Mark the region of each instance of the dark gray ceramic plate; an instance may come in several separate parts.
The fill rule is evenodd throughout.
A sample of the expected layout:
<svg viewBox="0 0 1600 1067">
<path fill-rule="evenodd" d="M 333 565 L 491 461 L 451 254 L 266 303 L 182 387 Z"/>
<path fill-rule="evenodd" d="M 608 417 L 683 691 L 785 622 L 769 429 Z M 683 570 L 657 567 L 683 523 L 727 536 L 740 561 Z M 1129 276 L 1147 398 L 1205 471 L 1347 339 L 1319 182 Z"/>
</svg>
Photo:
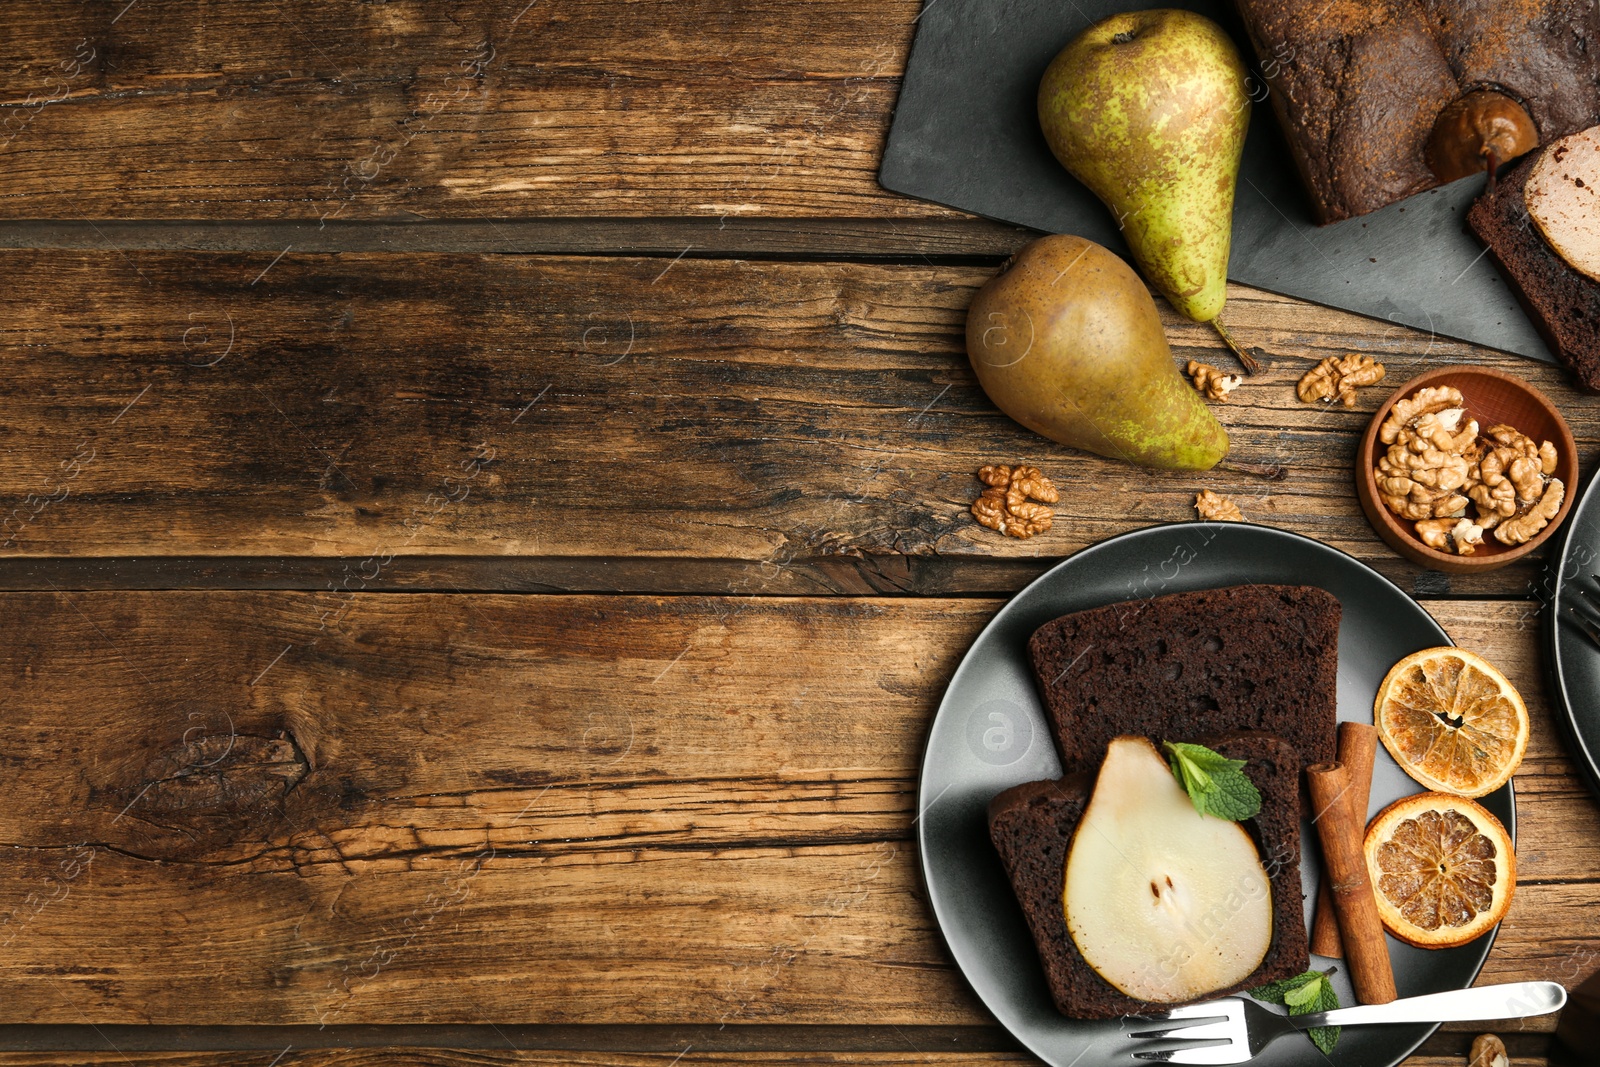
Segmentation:
<svg viewBox="0 0 1600 1067">
<path fill-rule="evenodd" d="M 1564 546 L 1554 555 L 1539 595 L 1546 603 L 1546 640 L 1557 721 L 1567 738 L 1568 749 L 1592 791 L 1600 797 L 1600 651 L 1569 618 L 1563 621 L 1558 617 L 1584 608 L 1585 602 L 1577 588 L 1581 583 L 1591 594 L 1587 603 L 1600 605 L 1600 588 L 1590 576 L 1600 571 L 1600 479 L 1593 480 L 1567 523 Z M 1589 611 L 1590 616 L 1600 620 L 1600 611 Z"/>
<path fill-rule="evenodd" d="M 1059 776 L 1060 769 L 1026 658 L 1025 642 L 1038 625 L 1067 612 L 1169 593 L 1247 583 L 1311 584 L 1333 593 L 1342 603 L 1337 694 L 1339 719 L 1371 721 L 1372 703 L 1383 676 L 1400 657 L 1421 649 L 1452 642 L 1421 607 L 1378 573 L 1335 549 L 1301 536 L 1266 527 L 1227 523 L 1187 523 L 1142 529 L 1086 548 L 1043 575 L 1007 604 L 977 638 L 953 677 L 931 728 L 919 789 L 918 833 L 923 873 L 933 910 L 958 966 L 986 1006 L 1029 1050 L 1054 1067 L 1133 1065 L 1132 1049 L 1153 1047 L 1124 1037 L 1130 1024 L 1121 1020 L 1094 1022 L 1064 1018 L 1052 1006 L 1033 943 L 986 831 L 986 807 L 992 796 L 1015 784 Z M 1399 993 L 1404 997 L 1471 985 L 1492 944 L 1494 933 L 1456 950 L 1426 951 L 1389 941 Z M 1348 1028 L 1329 1063 L 1338 1067 L 1394 1067 L 1432 1032 L 1433 1026 Z M 1373 784 L 1371 814 L 1398 798 L 1422 791 L 1380 748 Z M 1273 1067 L 1325 1062 L 1308 1040 L 1283 1039 L 1252 1063 Z M 1509 785 L 1482 800 L 1515 834 L 1513 795 Z M 1309 910 L 1318 877 L 1314 846 L 1305 848 L 1302 878 Z M 1335 979 L 1343 1004 L 1354 1003 L 1342 963 Z M 1314 956 L 1313 965 L 1325 968 L 1332 962 Z"/>
</svg>

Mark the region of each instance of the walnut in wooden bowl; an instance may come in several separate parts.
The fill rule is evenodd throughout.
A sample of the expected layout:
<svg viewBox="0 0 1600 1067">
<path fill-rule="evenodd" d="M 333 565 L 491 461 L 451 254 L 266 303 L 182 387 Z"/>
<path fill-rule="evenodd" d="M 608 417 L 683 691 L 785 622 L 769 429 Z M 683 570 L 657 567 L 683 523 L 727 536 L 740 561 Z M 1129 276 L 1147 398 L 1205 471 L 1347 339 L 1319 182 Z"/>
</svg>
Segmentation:
<svg viewBox="0 0 1600 1067">
<path fill-rule="evenodd" d="M 1400 386 L 1378 410 L 1361 441 L 1355 471 L 1358 494 L 1369 521 L 1388 544 L 1408 560 L 1445 573 L 1478 573 L 1504 566 L 1532 552 L 1551 537 L 1572 508 L 1577 488 L 1577 450 L 1571 431 L 1557 409 L 1538 389 L 1514 376 L 1488 368 L 1452 366 L 1425 373 Z"/>
</svg>

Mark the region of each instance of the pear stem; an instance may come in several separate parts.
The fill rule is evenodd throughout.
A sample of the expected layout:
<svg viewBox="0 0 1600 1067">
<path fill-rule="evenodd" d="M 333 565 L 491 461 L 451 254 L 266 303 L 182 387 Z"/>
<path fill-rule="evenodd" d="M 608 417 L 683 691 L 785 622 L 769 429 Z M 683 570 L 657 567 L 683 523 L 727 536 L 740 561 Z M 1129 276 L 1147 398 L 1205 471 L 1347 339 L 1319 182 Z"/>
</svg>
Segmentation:
<svg viewBox="0 0 1600 1067">
<path fill-rule="evenodd" d="M 1262 369 L 1259 362 L 1239 345 L 1219 317 L 1211 319 L 1211 324 L 1222 339 L 1243 366 L 1247 374 L 1254 375 Z"/>
<path fill-rule="evenodd" d="M 1218 469 L 1228 470 L 1261 477 L 1271 481 L 1283 481 L 1287 474 L 1287 469 L 1281 465 L 1234 460 L 1223 460 L 1217 464 Z"/>
</svg>

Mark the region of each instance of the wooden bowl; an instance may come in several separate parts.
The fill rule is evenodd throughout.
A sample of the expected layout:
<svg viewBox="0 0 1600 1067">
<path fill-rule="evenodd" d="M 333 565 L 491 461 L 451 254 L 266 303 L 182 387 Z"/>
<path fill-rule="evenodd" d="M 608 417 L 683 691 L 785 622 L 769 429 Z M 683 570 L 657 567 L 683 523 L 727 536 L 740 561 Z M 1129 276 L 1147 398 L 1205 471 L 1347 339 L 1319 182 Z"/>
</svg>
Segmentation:
<svg viewBox="0 0 1600 1067">
<path fill-rule="evenodd" d="M 1551 537 L 1568 516 L 1577 497 L 1578 457 L 1574 438 L 1562 415 L 1538 389 L 1514 376 L 1488 368 L 1453 366 L 1427 372 L 1403 384 L 1380 406 L 1362 438 L 1357 455 L 1355 477 L 1359 498 L 1370 523 L 1385 541 L 1403 557 L 1434 570 L 1456 574 L 1479 573 L 1502 567 L 1531 553 Z M 1378 495 L 1377 462 L 1386 449 L 1377 440 L 1379 430 L 1394 404 L 1425 386 L 1453 386 L 1462 393 L 1469 417 L 1477 419 L 1482 430 L 1501 423 L 1511 425 L 1537 442 L 1550 441 L 1556 445 L 1558 460 L 1554 476 L 1564 482 L 1565 496 L 1555 519 L 1528 542 L 1514 546 L 1503 545 L 1488 531 L 1473 555 L 1463 556 L 1429 547 L 1417 537 L 1413 525 L 1390 512 Z M 1470 504 L 1467 515 L 1476 514 Z"/>
</svg>

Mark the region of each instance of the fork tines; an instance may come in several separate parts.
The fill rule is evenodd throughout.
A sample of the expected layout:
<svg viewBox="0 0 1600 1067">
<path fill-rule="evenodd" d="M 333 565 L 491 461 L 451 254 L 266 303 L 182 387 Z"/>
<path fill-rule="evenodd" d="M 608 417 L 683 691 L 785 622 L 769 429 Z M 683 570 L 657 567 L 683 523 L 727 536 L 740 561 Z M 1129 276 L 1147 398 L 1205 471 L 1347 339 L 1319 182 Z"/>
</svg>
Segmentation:
<svg viewBox="0 0 1600 1067">
<path fill-rule="evenodd" d="M 1228 1064 L 1249 1058 L 1247 1032 L 1243 1006 L 1236 1000 L 1222 1000 L 1209 1003 L 1185 1006 L 1141 1017 L 1156 1023 L 1178 1023 L 1130 1033 L 1129 1037 L 1156 1041 L 1217 1042 L 1213 1044 L 1197 1045 L 1191 1044 L 1179 1049 L 1165 1049 L 1133 1052 L 1134 1059 L 1148 1061 L 1187 1064 Z"/>
<path fill-rule="evenodd" d="M 1600 647 L 1600 627 L 1586 615 L 1569 605 L 1567 611 L 1559 616 L 1575 625 L 1595 646 Z"/>
<path fill-rule="evenodd" d="M 1191 1034 L 1190 1031 L 1212 1028 L 1204 1025 L 1196 1025 L 1197 1021 L 1219 1022 L 1224 1025 L 1230 1020 L 1230 1014 L 1222 1005 L 1214 1003 L 1185 1006 L 1162 1012 L 1143 1014 L 1136 1018 L 1153 1022 L 1184 1022 L 1183 1026 L 1132 1032 L 1127 1036 L 1148 1039 L 1179 1039 L 1191 1037 L 1200 1038 L 1207 1035 Z"/>
<path fill-rule="evenodd" d="M 1600 648 L 1600 575 L 1591 574 L 1586 577 L 1597 586 L 1592 590 L 1582 581 L 1574 580 L 1567 584 L 1577 595 L 1568 599 L 1565 613 L 1557 611 L 1558 616 L 1575 626 L 1596 646 Z"/>
</svg>

